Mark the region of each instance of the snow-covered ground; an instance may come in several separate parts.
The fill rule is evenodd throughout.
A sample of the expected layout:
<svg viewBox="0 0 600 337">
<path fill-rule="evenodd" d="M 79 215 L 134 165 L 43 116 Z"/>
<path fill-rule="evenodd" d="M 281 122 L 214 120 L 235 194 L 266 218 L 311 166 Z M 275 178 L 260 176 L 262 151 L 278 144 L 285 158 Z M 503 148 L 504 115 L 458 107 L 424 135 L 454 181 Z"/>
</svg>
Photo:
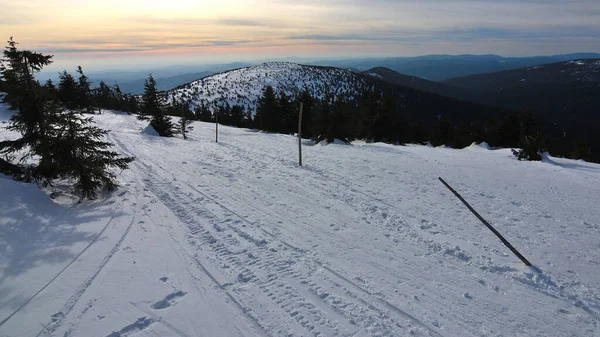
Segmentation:
<svg viewBox="0 0 600 337">
<path fill-rule="evenodd" d="M 306 336 L 599 336 L 600 328 L 600 165 L 549 157 L 546 162 L 517 162 L 507 150 L 493 150 L 473 145 L 463 150 L 378 144 L 312 146 L 305 141 L 303 167 L 296 166 L 297 144 L 294 137 L 220 126 L 220 143 L 214 143 L 214 124 L 196 122 L 189 140 L 160 138 L 141 131 L 145 125 L 129 115 L 108 112 L 96 118 L 120 151 L 138 159 L 118 177 L 123 186 L 114 194 L 88 204 L 71 206 L 53 203 L 36 187 L 0 178 L 0 336 Z M 538 268 L 526 268 L 438 180 L 441 175 Z"/>
</svg>

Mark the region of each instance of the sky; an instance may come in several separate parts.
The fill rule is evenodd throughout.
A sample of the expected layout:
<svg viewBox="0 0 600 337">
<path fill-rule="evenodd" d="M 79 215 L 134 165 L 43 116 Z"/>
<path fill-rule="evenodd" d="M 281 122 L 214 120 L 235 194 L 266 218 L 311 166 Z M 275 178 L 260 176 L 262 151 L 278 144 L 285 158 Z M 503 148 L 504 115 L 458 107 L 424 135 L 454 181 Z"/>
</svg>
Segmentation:
<svg viewBox="0 0 600 337">
<path fill-rule="evenodd" d="M 314 59 L 327 58 L 410 56 L 429 54 L 496 54 L 506 56 L 550 55 L 577 52 L 600 52 L 600 0 L 368 0 L 259 0 L 251 1 L 229 0 L 93 0 L 0 0 L 2 15 L 0 22 L 0 35 L 6 39 L 13 35 L 22 48 L 53 54 L 56 66 L 61 67 L 81 64 L 93 67 L 123 68 L 159 64 L 219 63 L 293 57 Z"/>
</svg>

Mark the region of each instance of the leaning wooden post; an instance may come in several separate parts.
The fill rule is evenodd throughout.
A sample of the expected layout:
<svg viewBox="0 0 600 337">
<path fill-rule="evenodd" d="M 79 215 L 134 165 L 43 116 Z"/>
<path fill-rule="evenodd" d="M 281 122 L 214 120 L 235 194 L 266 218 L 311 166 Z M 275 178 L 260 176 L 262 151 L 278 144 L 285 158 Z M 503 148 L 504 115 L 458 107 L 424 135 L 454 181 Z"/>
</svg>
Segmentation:
<svg viewBox="0 0 600 337">
<path fill-rule="evenodd" d="M 300 102 L 299 118 L 298 125 L 298 137 L 299 157 L 299 166 L 302 166 L 302 120 L 303 106 L 303 102 Z"/>
<path fill-rule="evenodd" d="M 218 108 L 215 104 L 215 111 L 216 127 L 216 143 L 218 143 L 218 127 L 219 123 L 218 118 Z"/>
<path fill-rule="evenodd" d="M 527 266 L 532 266 L 532 264 L 511 245 L 501 234 L 484 219 L 482 218 L 480 214 L 475 211 L 467 202 L 462 196 L 451 187 L 439 176 L 439 180 L 468 208 L 479 220 L 499 238 L 503 243 L 506 246 Z"/>
</svg>

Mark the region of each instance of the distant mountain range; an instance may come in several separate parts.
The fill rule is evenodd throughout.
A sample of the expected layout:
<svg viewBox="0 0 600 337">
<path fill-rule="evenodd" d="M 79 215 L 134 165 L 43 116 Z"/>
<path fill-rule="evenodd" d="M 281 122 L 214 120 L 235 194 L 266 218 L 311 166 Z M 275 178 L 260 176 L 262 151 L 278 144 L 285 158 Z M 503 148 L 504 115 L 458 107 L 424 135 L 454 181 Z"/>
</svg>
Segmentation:
<svg viewBox="0 0 600 337">
<path fill-rule="evenodd" d="M 528 57 L 504 57 L 496 55 L 429 55 L 414 57 L 377 58 L 316 61 L 308 63 L 317 65 L 332 66 L 347 69 L 355 69 L 359 71 L 365 71 L 377 67 L 384 67 L 406 75 L 415 76 L 433 81 L 442 81 L 447 79 L 475 74 L 494 72 L 551 63 L 581 59 L 600 58 L 600 54 L 592 53 L 577 53 L 561 55 Z"/>
<path fill-rule="evenodd" d="M 136 95 L 143 93 L 145 81 L 151 73 L 157 83 L 157 87 L 161 90 L 167 90 L 200 78 L 222 71 L 248 66 L 248 63 L 234 62 L 236 63 L 216 64 L 184 65 L 164 66 L 145 70 L 127 71 L 87 71 L 84 67 L 84 71 L 92 83 L 92 87 L 96 87 L 102 81 L 111 86 L 118 82 L 122 92 Z M 51 79 L 56 85 L 59 80 L 59 72 L 55 71 L 45 71 L 36 74 L 36 78 L 41 82 Z M 68 69 L 68 72 L 77 77 L 78 76 L 75 72 Z"/>
<path fill-rule="evenodd" d="M 205 72 L 192 73 L 179 75 L 168 77 L 163 77 L 155 78 L 157 85 L 157 89 L 162 91 L 167 90 L 188 82 L 211 75 L 214 73 L 206 70 Z M 118 83 L 121 91 L 135 95 L 143 94 L 144 90 L 144 85 L 147 78 L 141 78 L 136 80 L 120 82 Z M 90 79 L 95 83 L 99 83 L 101 81 Z M 109 85 L 112 83 L 108 83 Z"/>
<path fill-rule="evenodd" d="M 372 78 L 386 81 L 395 84 L 445 96 L 468 100 L 475 98 L 467 93 L 468 91 L 458 87 L 443 83 L 429 80 L 414 76 L 402 74 L 388 68 L 382 67 L 376 67 L 369 70 L 361 72 L 361 74 Z"/>
<path fill-rule="evenodd" d="M 565 128 L 573 127 L 586 129 L 592 127 L 600 132 L 600 58 L 553 63 L 518 69 L 456 78 L 444 81 L 443 84 L 468 91 L 474 101 L 519 110 L 532 110 L 545 120 Z"/>
</svg>

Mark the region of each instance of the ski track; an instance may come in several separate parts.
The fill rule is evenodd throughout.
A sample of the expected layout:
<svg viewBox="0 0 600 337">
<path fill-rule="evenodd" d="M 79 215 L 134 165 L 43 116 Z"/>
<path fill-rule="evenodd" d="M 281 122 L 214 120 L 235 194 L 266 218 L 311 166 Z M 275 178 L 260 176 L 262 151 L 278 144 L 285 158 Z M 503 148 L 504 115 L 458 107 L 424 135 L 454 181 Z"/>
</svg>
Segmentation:
<svg viewBox="0 0 600 337">
<path fill-rule="evenodd" d="M 71 297 L 67 301 L 61 310 L 54 314 L 50 323 L 46 325 L 36 336 L 49 336 L 61 326 L 63 319 L 69 315 L 79 300 L 90 286 L 91 286 L 95 279 L 110 261 L 117 252 L 119 251 L 122 244 L 131 230 L 136 219 L 135 215 L 137 212 L 137 208 L 127 227 L 117 242 L 110 251 L 103 259 L 93 275 L 92 275 L 82 283 Z M 83 312 L 78 315 L 79 321 L 90 305 L 85 307 Z M 69 331 L 66 332 L 65 337 L 69 336 Z M 124 213 L 121 210 L 121 215 Z M 128 336 L 128 334 L 122 336 Z"/>
<path fill-rule="evenodd" d="M 298 331 L 298 323 L 306 332 L 316 336 L 356 335 L 362 329 L 373 335 L 395 335 L 400 327 L 408 327 L 414 333 L 421 331 L 424 335 L 441 336 L 438 332 L 391 303 L 378 298 L 355 283 L 308 257 L 304 250 L 277 238 L 273 234 L 234 212 L 211 196 L 186 183 L 179 181 L 163 181 L 160 174 L 154 172 L 155 167 L 169 174 L 158 162 L 149 163 L 135 165 L 146 174 L 145 184 L 187 227 L 191 236 L 189 242 L 192 246 L 211 247 L 212 251 L 204 252 L 205 258 L 217 266 L 223 263 L 228 264 L 227 269 L 236 270 L 230 273 L 228 280 L 219 282 L 203 263 L 197 260 L 198 264 L 220 288 L 230 290 L 226 293 L 248 313 L 252 313 L 252 307 L 276 306 L 270 312 L 282 311 L 289 315 L 285 320 Z M 332 296 L 327 300 L 319 295 L 324 281 L 336 285 L 345 283 L 339 296 Z M 258 314 L 253 314 L 253 318 L 262 326 L 264 331 L 276 331 L 278 336 L 286 331 L 278 330 L 278 322 L 268 322 Z M 305 276 L 306 269 L 314 271 L 318 268 L 331 274 L 335 281 L 326 278 L 315 280 Z M 253 296 L 245 299 L 243 289 L 249 285 L 259 288 L 265 296 L 257 300 Z M 123 143 L 116 140 L 122 149 L 130 153 Z M 330 321 L 331 313 L 339 320 Z M 377 320 L 368 319 L 364 317 L 381 317 Z M 214 224 L 202 226 L 203 221 Z M 194 199 L 193 193 L 201 198 Z M 360 293 L 350 289 L 359 289 Z"/>
<path fill-rule="evenodd" d="M 51 279 L 41 288 L 35 293 L 25 302 L 13 312 L 8 316 L 0 322 L 0 327 L 11 319 L 11 318 L 25 307 L 35 298 L 54 282 L 73 264 L 101 237 L 112 222 L 115 217 L 114 212 L 107 223 L 93 240 L 82 250 L 62 269 Z M 121 215 L 122 211 L 123 203 L 121 203 Z"/>
</svg>

